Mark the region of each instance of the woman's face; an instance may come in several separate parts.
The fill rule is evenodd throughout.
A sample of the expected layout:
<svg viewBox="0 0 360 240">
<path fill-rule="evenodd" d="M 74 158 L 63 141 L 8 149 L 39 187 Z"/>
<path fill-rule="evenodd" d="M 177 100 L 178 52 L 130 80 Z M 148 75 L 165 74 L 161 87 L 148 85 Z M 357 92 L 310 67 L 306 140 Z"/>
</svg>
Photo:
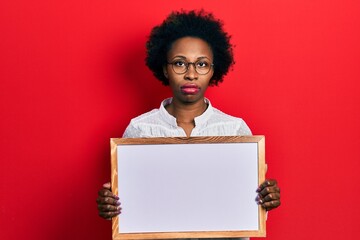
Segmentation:
<svg viewBox="0 0 360 240">
<path fill-rule="evenodd" d="M 204 73 L 204 68 L 206 68 L 207 64 L 213 64 L 213 55 L 209 45 L 204 40 L 193 37 L 184 37 L 175 41 L 172 46 L 167 55 L 167 62 L 172 64 L 167 64 L 164 68 L 164 75 L 168 78 L 170 87 L 173 93 L 173 101 L 178 101 L 182 103 L 194 103 L 203 100 L 205 92 L 213 75 L 213 67 L 210 66 L 209 72 L 205 74 L 200 74 L 197 72 Z M 174 69 L 179 69 L 188 63 L 195 63 L 193 64 L 189 64 L 186 72 L 180 74 L 175 72 Z M 198 72 L 194 69 L 196 64 Z"/>
</svg>

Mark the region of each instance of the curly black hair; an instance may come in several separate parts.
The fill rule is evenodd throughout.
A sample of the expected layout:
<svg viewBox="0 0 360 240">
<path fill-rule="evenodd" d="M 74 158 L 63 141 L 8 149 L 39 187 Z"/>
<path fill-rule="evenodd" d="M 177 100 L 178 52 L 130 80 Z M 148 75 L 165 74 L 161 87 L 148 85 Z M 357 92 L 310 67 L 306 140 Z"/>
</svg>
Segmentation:
<svg viewBox="0 0 360 240">
<path fill-rule="evenodd" d="M 203 10 L 197 11 L 194 10 L 187 12 L 183 10 L 179 11 L 173 12 L 164 20 L 162 24 L 153 28 L 146 44 L 147 55 L 145 60 L 146 64 L 153 73 L 155 77 L 161 81 L 165 85 L 169 85 L 169 80 L 163 75 L 163 67 L 167 61 L 167 54 L 170 49 L 173 42 L 182 37 L 196 37 L 201 39 L 208 43 L 213 53 L 214 61 L 214 73 L 209 84 L 211 86 L 216 85 L 223 81 L 223 77 L 227 74 L 229 69 L 234 63 L 232 45 L 230 41 L 231 36 L 223 30 L 223 24 L 221 20 L 215 18 L 212 13 L 207 13 Z"/>
</svg>

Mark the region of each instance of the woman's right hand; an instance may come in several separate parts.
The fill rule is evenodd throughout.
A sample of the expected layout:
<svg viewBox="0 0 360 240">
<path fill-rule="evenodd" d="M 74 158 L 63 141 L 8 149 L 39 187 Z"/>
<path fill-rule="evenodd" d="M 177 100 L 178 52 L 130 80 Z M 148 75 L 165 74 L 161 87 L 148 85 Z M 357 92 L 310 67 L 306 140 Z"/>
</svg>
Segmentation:
<svg viewBox="0 0 360 240">
<path fill-rule="evenodd" d="M 110 221 L 112 217 L 115 217 L 121 213 L 121 209 L 120 204 L 119 197 L 115 195 L 111 192 L 111 186 L 109 182 L 105 183 L 99 191 L 98 193 L 98 197 L 96 201 L 98 206 L 98 212 L 101 217 Z"/>
</svg>

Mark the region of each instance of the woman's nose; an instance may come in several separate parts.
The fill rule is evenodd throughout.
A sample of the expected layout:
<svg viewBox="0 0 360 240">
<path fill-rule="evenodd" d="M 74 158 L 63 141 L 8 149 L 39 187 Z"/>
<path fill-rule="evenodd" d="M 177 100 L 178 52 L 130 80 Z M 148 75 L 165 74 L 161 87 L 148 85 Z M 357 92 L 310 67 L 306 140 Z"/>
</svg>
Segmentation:
<svg viewBox="0 0 360 240">
<path fill-rule="evenodd" d="M 193 80 L 197 79 L 197 73 L 195 68 L 195 64 L 193 63 L 189 63 L 187 70 L 187 72 L 185 74 L 185 78 L 189 80 Z"/>
</svg>

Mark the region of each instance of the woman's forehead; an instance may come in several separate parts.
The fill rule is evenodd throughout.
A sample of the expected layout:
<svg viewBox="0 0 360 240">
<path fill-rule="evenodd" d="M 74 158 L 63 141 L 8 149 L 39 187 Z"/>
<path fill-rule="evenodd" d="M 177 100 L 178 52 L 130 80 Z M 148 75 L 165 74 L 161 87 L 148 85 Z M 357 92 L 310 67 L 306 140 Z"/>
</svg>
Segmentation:
<svg viewBox="0 0 360 240">
<path fill-rule="evenodd" d="M 204 57 L 211 59 L 213 58 L 213 54 L 211 49 L 208 43 L 205 41 L 199 38 L 193 37 L 185 37 L 178 39 L 172 43 L 170 50 L 168 52 L 168 58 L 173 58 L 177 56 L 180 56 L 187 59 L 196 59 Z"/>
</svg>

